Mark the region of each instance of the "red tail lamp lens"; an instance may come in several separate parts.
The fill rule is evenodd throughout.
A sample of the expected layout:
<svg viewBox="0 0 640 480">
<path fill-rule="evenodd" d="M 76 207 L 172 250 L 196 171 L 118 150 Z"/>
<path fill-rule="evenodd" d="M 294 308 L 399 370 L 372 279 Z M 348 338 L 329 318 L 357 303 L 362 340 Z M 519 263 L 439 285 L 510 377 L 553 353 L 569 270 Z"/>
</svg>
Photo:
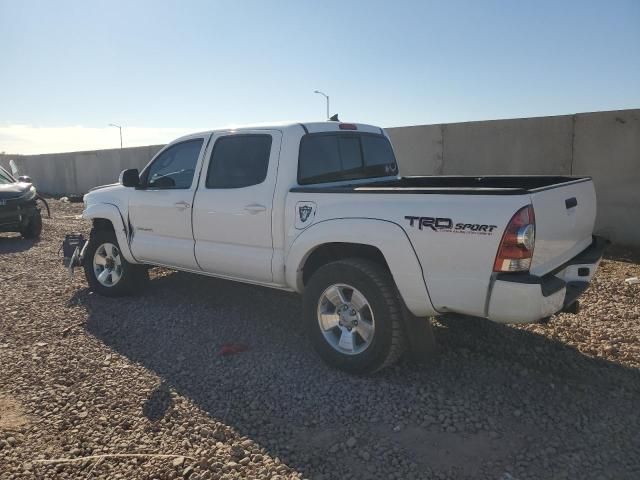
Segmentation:
<svg viewBox="0 0 640 480">
<path fill-rule="evenodd" d="M 526 271 L 530 268 L 535 242 L 535 220 L 534 211 L 532 205 L 528 205 L 517 211 L 508 224 L 503 235 L 500 246 L 497 253 L 493 268 L 494 272 Z"/>
</svg>

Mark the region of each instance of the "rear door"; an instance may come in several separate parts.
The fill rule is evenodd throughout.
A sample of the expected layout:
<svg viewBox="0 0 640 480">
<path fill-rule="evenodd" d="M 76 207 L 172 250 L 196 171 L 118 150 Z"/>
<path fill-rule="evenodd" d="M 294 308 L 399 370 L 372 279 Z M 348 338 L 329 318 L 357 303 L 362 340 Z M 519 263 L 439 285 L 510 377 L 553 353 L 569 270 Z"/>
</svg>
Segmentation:
<svg viewBox="0 0 640 480">
<path fill-rule="evenodd" d="M 536 225 L 536 236 L 534 252 L 530 271 L 536 275 L 542 275 L 552 270 L 575 256 L 591 244 L 596 214 L 596 197 L 593 182 L 589 179 L 584 179 L 535 190 L 531 193 L 531 198 L 534 209 Z"/>
<path fill-rule="evenodd" d="M 282 132 L 271 130 L 254 130 L 256 131 L 226 132 L 214 135 L 206 155 L 199 186 L 194 202 L 193 219 L 196 258 L 202 269 L 212 274 L 244 280 L 268 283 L 273 281 L 271 262 L 273 254 L 272 227 L 272 213 Z"/>
</svg>

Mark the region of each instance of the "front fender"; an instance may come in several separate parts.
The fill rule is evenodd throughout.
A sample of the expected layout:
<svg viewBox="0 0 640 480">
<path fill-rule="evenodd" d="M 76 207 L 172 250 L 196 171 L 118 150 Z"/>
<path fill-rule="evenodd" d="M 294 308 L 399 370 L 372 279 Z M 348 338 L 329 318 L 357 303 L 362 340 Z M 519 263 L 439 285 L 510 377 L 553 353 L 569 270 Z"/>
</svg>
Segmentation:
<svg viewBox="0 0 640 480">
<path fill-rule="evenodd" d="M 397 224 L 389 221 L 373 219 L 349 219 L 326 220 L 316 223 L 304 230 L 291 244 L 285 261 L 286 269 L 286 281 L 289 287 L 299 292 L 303 290 L 302 270 L 308 257 L 315 249 L 324 244 L 337 242 L 367 245 L 375 247 L 382 253 L 389 267 L 397 288 L 407 307 L 413 314 L 420 317 L 430 316 L 438 314 L 431 303 L 420 262 L 404 230 Z"/>
<path fill-rule="evenodd" d="M 128 227 L 120 211 L 115 205 L 106 203 L 89 204 L 82 213 L 82 217 L 87 220 L 102 219 L 109 220 L 113 226 L 120 250 L 127 261 L 131 263 L 138 263 L 131 251 L 128 236 Z"/>
</svg>

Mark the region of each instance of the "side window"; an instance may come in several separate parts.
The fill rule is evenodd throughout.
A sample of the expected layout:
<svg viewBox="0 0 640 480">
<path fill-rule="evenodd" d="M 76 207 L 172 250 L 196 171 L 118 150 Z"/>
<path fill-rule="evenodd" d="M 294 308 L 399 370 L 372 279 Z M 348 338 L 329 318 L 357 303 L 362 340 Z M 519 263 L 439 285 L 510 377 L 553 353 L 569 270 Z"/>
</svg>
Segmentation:
<svg viewBox="0 0 640 480">
<path fill-rule="evenodd" d="M 203 138 L 182 142 L 171 147 L 160 154 L 151 165 L 145 175 L 145 182 L 148 188 L 159 189 L 188 189 L 191 187 L 197 162 L 203 142 Z"/>
<path fill-rule="evenodd" d="M 242 188 L 263 183 L 267 175 L 272 139 L 271 135 L 259 134 L 253 134 L 247 135 L 239 134 L 222 137 L 217 140 L 214 146 L 207 174 L 206 183 L 206 188 Z"/>
</svg>

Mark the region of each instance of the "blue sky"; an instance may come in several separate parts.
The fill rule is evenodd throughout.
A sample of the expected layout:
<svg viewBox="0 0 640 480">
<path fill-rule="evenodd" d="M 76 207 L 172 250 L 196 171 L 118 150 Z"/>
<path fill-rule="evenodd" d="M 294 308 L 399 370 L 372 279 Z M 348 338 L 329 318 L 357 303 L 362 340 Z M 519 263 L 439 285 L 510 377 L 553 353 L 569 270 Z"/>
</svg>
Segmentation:
<svg viewBox="0 0 640 480">
<path fill-rule="evenodd" d="M 323 119 L 325 101 L 312 90 L 321 89 L 331 96 L 332 110 L 345 119 L 391 126 L 544 115 L 640 107 L 640 0 L 578 1 L 494 1 L 265 1 L 32 1 L 0 0 L 0 150 L 14 153 L 112 146 L 118 131 L 106 125 L 112 122 L 124 125 L 125 145 L 164 142 L 184 131 L 253 122 Z"/>
</svg>

